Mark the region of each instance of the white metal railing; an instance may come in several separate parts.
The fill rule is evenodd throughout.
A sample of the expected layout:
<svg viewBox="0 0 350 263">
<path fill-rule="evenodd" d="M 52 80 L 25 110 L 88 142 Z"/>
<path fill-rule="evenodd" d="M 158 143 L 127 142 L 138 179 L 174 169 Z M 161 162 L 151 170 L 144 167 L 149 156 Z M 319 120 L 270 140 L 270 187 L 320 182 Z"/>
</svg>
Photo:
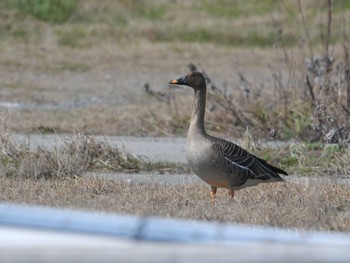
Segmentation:
<svg viewBox="0 0 350 263">
<path fill-rule="evenodd" d="M 313 232 L 253 226 L 225 224 L 173 219 L 154 217 L 141 217 L 122 215 L 82 212 L 65 209 L 59 209 L 36 206 L 28 206 L 9 204 L 0 204 L 0 226 L 8 226 L 22 228 L 28 228 L 43 229 L 64 232 L 69 232 L 82 233 L 137 240 L 179 242 L 206 243 L 255 242 L 275 242 L 315 244 L 348 245 L 350 249 L 350 234 L 322 232 Z"/>
</svg>

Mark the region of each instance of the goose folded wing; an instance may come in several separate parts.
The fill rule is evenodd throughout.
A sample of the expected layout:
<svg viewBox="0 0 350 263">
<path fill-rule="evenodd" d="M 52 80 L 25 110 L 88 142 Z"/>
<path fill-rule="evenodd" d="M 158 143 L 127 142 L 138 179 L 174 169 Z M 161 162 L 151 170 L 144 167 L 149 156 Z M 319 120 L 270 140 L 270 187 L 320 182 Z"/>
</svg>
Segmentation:
<svg viewBox="0 0 350 263">
<path fill-rule="evenodd" d="M 250 179 L 256 179 L 256 175 L 248 168 L 240 165 L 239 164 L 232 161 L 226 157 L 225 156 L 227 170 L 227 174 L 231 179 L 233 183 L 234 186 L 238 187 L 244 184 Z"/>
<path fill-rule="evenodd" d="M 255 177 L 251 179 L 267 180 L 271 180 L 284 181 L 278 174 L 282 174 L 287 175 L 287 173 L 283 170 L 273 166 L 269 164 L 264 160 L 248 152 L 239 146 L 231 142 L 223 140 L 221 144 L 224 154 L 225 158 L 229 159 L 232 162 L 237 164 L 242 167 L 249 169 Z"/>
</svg>

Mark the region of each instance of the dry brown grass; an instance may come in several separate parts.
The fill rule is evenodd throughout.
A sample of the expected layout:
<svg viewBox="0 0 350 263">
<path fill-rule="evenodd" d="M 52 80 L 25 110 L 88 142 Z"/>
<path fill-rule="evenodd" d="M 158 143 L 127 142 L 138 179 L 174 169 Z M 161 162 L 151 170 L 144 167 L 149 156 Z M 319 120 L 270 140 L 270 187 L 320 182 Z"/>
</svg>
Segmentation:
<svg viewBox="0 0 350 263">
<path fill-rule="evenodd" d="M 16 132 L 39 133 L 70 133 L 73 131 L 85 132 L 91 134 L 115 135 L 120 136 L 156 136 L 185 135 L 187 131 L 190 115 L 192 98 L 180 97 L 175 101 L 178 105 L 179 111 L 175 113 L 174 107 L 164 102 L 160 102 L 151 98 L 147 98 L 138 104 L 109 106 L 107 105 L 99 105 L 81 109 L 74 109 L 66 111 L 45 111 L 31 110 L 23 112 L 21 111 L 15 111 L 10 113 L 9 127 Z M 0 111 L 0 119 L 2 114 Z"/>
<path fill-rule="evenodd" d="M 146 216 L 159 216 L 194 219 L 200 220 L 263 225 L 302 229 L 323 230 L 350 231 L 350 185 L 335 181 L 330 182 L 315 180 L 311 180 L 305 183 L 268 184 L 236 192 L 235 201 L 230 199 L 225 190 L 219 191 L 216 207 L 212 208 L 209 201 L 209 188 L 200 184 L 174 185 L 140 184 L 136 183 L 132 184 L 111 180 L 87 177 L 77 179 L 57 180 L 37 180 L 17 178 L 2 178 L 0 180 L 0 201 L 42 205 L 56 207 L 66 207 L 79 209 Z"/>
<path fill-rule="evenodd" d="M 133 155 L 124 150 L 113 147 L 107 143 L 98 141 L 93 136 L 89 136 L 82 134 L 77 134 L 70 137 L 62 146 L 49 150 L 44 147 L 38 147 L 34 150 L 30 149 L 29 145 L 25 144 L 20 144 L 15 141 L 7 130 L 6 126 L 3 122 L 0 131 L 0 176 L 28 178 L 38 179 L 45 178 L 45 179 L 72 178 L 81 176 L 84 172 L 91 171 L 102 170 L 130 172 L 148 171 L 152 170 L 165 171 L 180 171 L 182 172 L 186 170 L 183 166 L 169 163 L 157 162 L 152 163 L 148 160 Z"/>
</svg>

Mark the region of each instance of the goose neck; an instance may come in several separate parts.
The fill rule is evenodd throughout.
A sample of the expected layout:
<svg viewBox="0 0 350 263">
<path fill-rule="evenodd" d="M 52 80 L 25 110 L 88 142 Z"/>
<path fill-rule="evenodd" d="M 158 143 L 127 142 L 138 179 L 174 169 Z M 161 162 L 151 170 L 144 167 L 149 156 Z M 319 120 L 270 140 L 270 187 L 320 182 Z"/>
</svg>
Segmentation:
<svg viewBox="0 0 350 263">
<path fill-rule="evenodd" d="M 206 90 L 205 88 L 203 89 L 197 89 L 195 90 L 194 99 L 194 107 L 191 118 L 191 122 L 190 126 L 189 133 L 193 133 L 197 134 L 199 133 L 203 135 L 205 135 L 206 134 L 204 122 L 205 111 L 206 101 Z"/>
</svg>

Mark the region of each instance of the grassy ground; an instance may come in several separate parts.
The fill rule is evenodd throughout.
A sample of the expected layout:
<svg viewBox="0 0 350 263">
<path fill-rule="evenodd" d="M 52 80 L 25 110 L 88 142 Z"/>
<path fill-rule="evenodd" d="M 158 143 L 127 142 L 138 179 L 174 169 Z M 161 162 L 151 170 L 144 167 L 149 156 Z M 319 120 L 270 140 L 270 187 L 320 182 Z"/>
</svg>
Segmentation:
<svg viewBox="0 0 350 263">
<path fill-rule="evenodd" d="M 77 208 L 85 210 L 104 211 L 115 213 L 143 215 L 151 215 L 212 221 L 253 224 L 304 229 L 335 231 L 350 231 L 350 202 L 350 186 L 336 181 L 326 182 L 311 180 L 307 183 L 292 183 L 265 185 L 243 190 L 237 192 L 234 200 L 231 200 L 225 190 L 219 191 L 216 206 L 212 208 L 209 201 L 209 187 L 196 184 L 167 186 L 154 184 L 130 184 L 111 180 L 92 178 L 85 178 L 61 180 L 38 180 L 18 178 L 1 178 L 0 179 L 0 201 L 45 205 L 56 207 L 64 207 Z"/>
</svg>

